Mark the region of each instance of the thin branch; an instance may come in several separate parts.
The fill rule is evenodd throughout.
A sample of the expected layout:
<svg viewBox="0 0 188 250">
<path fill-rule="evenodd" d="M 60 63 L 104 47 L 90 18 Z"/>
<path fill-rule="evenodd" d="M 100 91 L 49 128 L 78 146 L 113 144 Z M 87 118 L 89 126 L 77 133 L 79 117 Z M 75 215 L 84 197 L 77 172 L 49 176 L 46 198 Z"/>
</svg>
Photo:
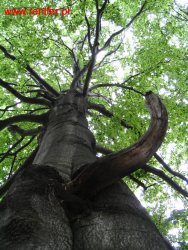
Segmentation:
<svg viewBox="0 0 188 250">
<path fill-rule="evenodd" d="M 51 85 L 46 82 L 35 70 L 31 68 L 29 64 L 26 64 L 26 69 L 34 78 L 50 92 L 55 96 L 57 96 L 60 94 L 52 87 L 51 86 Z M 0 45 L 0 50 L 4 53 L 5 57 L 6 57 L 14 61 L 16 60 L 16 57 L 12 55 L 8 52 L 4 46 Z"/>
<path fill-rule="evenodd" d="M 13 184 L 15 179 L 18 174 L 26 168 L 30 166 L 32 163 L 35 157 L 38 150 L 38 146 L 29 156 L 20 167 L 6 182 L 6 183 L 1 186 L 0 189 L 0 197 L 4 195 L 8 190 L 12 184 Z"/>
<path fill-rule="evenodd" d="M 95 70 L 100 68 L 101 66 L 101 65 L 107 57 L 115 53 L 116 51 L 117 53 L 117 51 L 120 47 L 122 44 L 122 42 L 120 42 L 116 48 L 108 52 L 102 59 L 97 65 L 96 63 L 96 67 L 93 69 Z"/>
<path fill-rule="evenodd" d="M 77 81 L 78 83 L 85 72 L 86 72 L 89 66 L 89 63 L 85 65 L 77 74 L 77 76 L 76 74 L 71 84 L 71 88 L 75 88 L 75 87 L 77 83 Z"/>
<path fill-rule="evenodd" d="M 183 175 L 171 169 L 164 161 L 156 152 L 154 155 L 154 156 L 159 163 L 170 173 L 175 176 L 178 177 L 184 181 L 188 184 L 188 179 Z"/>
<path fill-rule="evenodd" d="M 95 51 L 97 50 L 93 51 L 92 56 L 90 60 L 90 62 L 88 66 L 88 69 L 84 85 L 83 92 L 83 96 L 86 96 L 87 94 L 89 85 L 93 71 L 95 64 L 96 57 L 97 51 Z"/>
<path fill-rule="evenodd" d="M 84 47 L 85 42 L 88 36 L 88 34 L 86 34 L 83 40 L 79 42 L 81 45 L 80 51 L 82 52 Z"/>
<path fill-rule="evenodd" d="M 104 84 L 98 84 L 90 88 L 89 91 L 91 91 L 97 88 L 106 87 L 116 87 L 125 89 L 130 90 L 143 96 L 145 95 L 141 92 L 137 90 L 132 87 L 125 86 L 121 84 L 116 83 L 118 84 L 110 84 L 106 83 Z"/>
<path fill-rule="evenodd" d="M 10 177 L 11 176 L 14 169 L 14 166 L 18 153 L 28 146 L 29 144 L 30 146 L 30 143 L 34 140 L 35 136 L 34 136 L 30 138 L 30 140 L 18 149 L 12 154 L 13 158 L 11 165 L 11 166 L 8 177 L 9 179 Z"/>
<path fill-rule="evenodd" d="M 13 153 L 16 155 L 20 152 L 25 148 L 30 145 L 31 142 L 35 139 L 36 135 L 33 135 L 29 140 L 28 142 L 27 142 Z"/>
<path fill-rule="evenodd" d="M 0 130 L 4 129 L 5 128 L 14 123 L 22 122 L 24 121 L 40 123 L 45 124 L 47 122 L 48 118 L 49 112 L 39 115 L 30 115 L 26 114 L 18 115 L 2 120 L 0 120 Z"/>
<path fill-rule="evenodd" d="M 98 47 L 99 43 L 99 39 L 101 28 L 101 21 L 102 15 L 108 1 L 106 0 L 104 2 L 101 9 L 98 8 L 98 0 L 96 0 L 96 9 L 97 11 L 96 20 L 95 37 L 91 52 L 91 54 L 92 54 L 88 64 L 88 70 L 86 76 L 86 78 L 84 84 L 83 92 L 83 96 L 86 96 L 88 91 L 89 84 L 91 80 L 92 75 L 95 64 L 97 53 L 99 52 Z"/>
<path fill-rule="evenodd" d="M 13 157 L 12 164 L 11 162 L 11 166 L 8 176 L 9 179 L 12 174 L 14 166 L 17 156 L 16 153 Z"/>
<path fill-rule="evenodd" d="M 87 25 L 88 33 L 88 42 L 91 52 L 92 50 L 91 37 L 91 29 L 89 21 L 86 15 L 85 16 L 85 20 Z"/>
<path fill-rule="evenodd" d="M 137 13 L 125 27 L 120 29 L 120 30 L 114 33 L 108 38 L 103 47 L 99 50 L 100 52 L 106 49 L 110 44 L 114 37 L 115 37 L 120 34 L 131 26 L 134 21 L 140 16 L 143 11 L 145 6 L 147 2 L 148 1 L 145 1 L 138 12 Z"/>
<path fill-rule="evenodd" d="M 68 50 L 70 54 L 73 59 L 74 63 L 77 64 L 77 61 L 76 56 L 73 49 L 72 49 L 61 39 L 60 41 L 56 40 L 55 40 L 52 38 L 49 39 L 60 44 L 61 45 L 62 45 Z"/>
<path fill-rule="evenodd" d="M 7 157 L 13 154 L 10 152 L 17 147 L 24 139 L 24 137 L 22 137 L 16 141 L 12 146 L 12 147 L 7 150 L 6 152 L 1 154 L 2 155 L 2 159 L 1 157 L 0 162 L 1 162 Z"/>
<path fill-rule="evenodd" d="M 11 108 L 16 106 L 22 102 L 18 102 L 16 103 L 15 103 L 11 105 L 7 106 L 3 109 L 0 109 L 1 113 L 2 111 L 3 113 L 0 117 L 1 119 L 7 111 L 11 112 L 15 111 L 15 109 L 11 110 L 8 110 Z"/>
<path fill-rule="evenodd" d="M 11 86 L 12 84 L 13 83 L 6 82 L 1 79 L 0 80 L 0 86 L 1 86 L 10 92 L 16 97 L 23 102 L 32 104 L 36 104 L 48 106 L 48 107 L 52 105 L 51 104 L 49 101 L 42 99 L 28 97 L 24 96 L 21 94 L 15 89 Z"/>
<path fill-rule="evenodd" d="M 111 117 L 110 118 L 114 116 L 114 114 L 110 111 L 106 109 L 104 105 L 100 104 L 88 103 L 88 109 L 93 109 L 99 112 L 107 117 Z M 132 130 L 133 127 L 125 122 L 126 121 L 122 120 L 120 122 L 122 126 L 128 129 L 129 128 L 131 128 Z"/>
<path fill-rule="evenodd" d="M 95 71 L 101 67 L 102 67 L 106 65 L 112 64 L 114 62 L 118 62 L 122 60 L 124 60 L 124 58 L 120 58 L 118 59 L 114 59 L 107 61 L 105 61 L 101 64 L 99 64 L 99 63 L 95 65 L 94 71 Z"/>
<path fill-rule="evenodd" d="M 103 4 L 100 10 L 101 14 L 102 15 L 106 7 L 107 3 L 109 3 L 109 0 L 104 0 Z M 97 6 L 97 8 L 98 8 L 98 7 Z"/>
<path fill-rule="evenodd" d="M 92 92 L 88 93 L 88 96 L 91 98 L 98 98 L 104 101 L 110 105 L 112 105 L 112 99 L 108 98 L 105 96 L 99 93 L 90 93 Z"/>
<path fill-rule="evenodd" d="M 22 111 L 24 111 L 28 113 L 28 114 L 32 114 L 39 111 L 48 109 L 46 108 L 39 108 L 37 109 L 32 109 L 34 110 L 28 109 Z"/>
<path fill-rule="evenodd" d="M 141 168 L 144 170 L 158 176 L 165 181 L 174 189 L 180 193 L 185 197 L 188 197 L 188 192 L 182 188 L 168 176 L 161 170 L 155 168 L 148 165 L 145 165 Z"/>
</svg>

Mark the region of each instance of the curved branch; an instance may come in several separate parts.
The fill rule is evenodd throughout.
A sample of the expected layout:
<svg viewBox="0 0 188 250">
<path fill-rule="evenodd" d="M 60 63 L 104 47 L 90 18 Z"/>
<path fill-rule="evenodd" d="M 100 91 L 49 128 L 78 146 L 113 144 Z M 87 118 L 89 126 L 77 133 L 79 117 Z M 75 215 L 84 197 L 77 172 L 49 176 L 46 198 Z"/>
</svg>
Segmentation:
<svg viewBox="0 0 188 250">
<path fill-rule="evenodd" d="M 32 104 L 37 104 L 42 105 L 49 106 L 51 105 L 49 101 L 42 99 L 28 97 L 24 96 L 21 94 L 11 86 L 11 83 L 3 81 L 4 80 L 0 79 L 0 86 L 1 86 L 10 92 L 16 97 L 23 102 L 29 103 Z"/>
<path fill-rule="evenodd" d="M 43 124 L 47 122 L 48 118 L 49 112 L 39 115 L 32 115 L 24 114 L 11 117 L 0 121 L 0 130 L 1 130 L 10 125 L 14 123 L 16 123 L 25 121 L 32 122 L 41 123 Z"/>
<path fill-rule="evenodd" d="M 109 149 L 105 148 L 100 145 L 96 145 L 96 151 L 105 155 L 108 155 L 113 153 L 113 151 Z M 132 175 L 128 175 L 129 178 L 144 189 L 145 192 L 150 186 L 149 187 L 147 186 L 142 182 L 138 179 L 136 178 Z"/>
<path fill-rule="evenodd" d="M 167 128 L 168 121 L 168 117 L 166 109 L 159 97 L 151 92 L 147 92 L 145 97 L 146 99 L 146 103 L 150 111 L 151 115 L 151 123 L 149 128 L 143 137 L 137 142 L 128 148 L 101 158 L 92 164 L 85 167 L 85 169 L 80 172 L 66 188 L 71 189 L 76 193 L 83 195 L 93 195 L 100 190 L 110 185 L 121 178 L 132 173 L 146 164 L 160 146 L 165 136 Z"/>
<path fill-rule="evenodd" d="M 148 172 L 152 173 L 158 176 L 164 180 L 174 189 L 182 194 L 187 197 L 188 192 L 187 192 L 183 189 L 175 182 L 163 172 L 163 171 L 147 165 L 141 168 Z M 187 178 L 185 177 L 181 174 L 175 171 L 174 171 L 170 168 L 168 166 L 158 155 L 159 154 L 155 153 L 154 156 L 164 167 L 167 171 L 169 170 L 165 167 L 167 166 L 170 170 L 168 171 L 175 176 L 178 177 L 187 182 Z M 106 155 L 113 153 L 113 151 L 109 149 L 103 147 L 99 145 L 96 145 L 96 151 Z M 144 188 L 145 191 L 147 189 L 151 186 L 145 186 L 141 181 L 130 175 L 129 174 L 129 178 L 136 182 L 139 185 Z"/>
<path fill-rule="evenodd" d="M 185 197 L 188 197 L 188 192 L 182 188 L 168 176 L 161 170 L 155 168 L 147 165 L 143 166 L 142 165 L 142 169 L 153 174 L 158 176 L 168 183 L 171 187 L 180 193 Z"/>
</svg>

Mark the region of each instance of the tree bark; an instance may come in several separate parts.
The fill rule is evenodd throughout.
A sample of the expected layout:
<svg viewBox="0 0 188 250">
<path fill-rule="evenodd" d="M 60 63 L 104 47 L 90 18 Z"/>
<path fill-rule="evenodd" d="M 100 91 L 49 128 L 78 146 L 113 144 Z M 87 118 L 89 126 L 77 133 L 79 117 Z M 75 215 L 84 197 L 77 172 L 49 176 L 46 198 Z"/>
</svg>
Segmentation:
<svg viewBox="0 0 188 250">
<path fill-rule="evenodd" d="M 118 182 L 106 188 L 96 195 L 87 200 L 83 200 L 74 194 L 67 192 L 66 185 L 85 165 L 90 164 L 96 161 L 95 141 L 94 137 L 88 128 L 86 117 L 86 102 L 82 95 L 74 91 L 70 91 L 65 95 L 61 94 L 58 98 L 56 103 L 50 114 L 46 130 L 37 154 L 33 163 L 18 174 L 2 202 L 0 206 L 0 249 L 21 250 L 41 249 L 52 250 L 133 250 L 141 249 L 146 250 L 164 250 L 173 249 L 167 241 L 160 234 L 144 208 L 140 204 L 134 195 L 124 183 Z"/>
<path fill-rule="evenodd" d="M 73 250 L 94 250 L 98 249 L 103 250 L 141 250 L 139 249 L 148 250 L 164 250 L 173 249 L 166 239 L 161 235 L 152 221 L 147 212 L 141 205 L 139 201 L 125 183 L 119 182 L 107 188 L 98 194 L 92 201 L 91 210 L 88 216 L 84 215 L 76 218 L 72 223 L 74 243 Z"/>
</svg>

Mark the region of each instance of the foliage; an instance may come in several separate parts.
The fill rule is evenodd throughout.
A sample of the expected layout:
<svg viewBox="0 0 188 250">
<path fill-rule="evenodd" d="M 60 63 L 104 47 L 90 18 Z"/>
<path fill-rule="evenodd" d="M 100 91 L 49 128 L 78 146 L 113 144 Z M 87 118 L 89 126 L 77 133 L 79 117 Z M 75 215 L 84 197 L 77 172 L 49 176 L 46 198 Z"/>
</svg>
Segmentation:
<svg viewBox="0 0 188 250">
<path fill-rule="evenodd" d="M 169 128 L 165 141 L 158 153 L 171 168 L 185 175 L 186 171 L 185 167 L 188 152 L 186 143 L 187 123 L 187 82 L 188 78 L 187 63 L 188 56 L 187 23 L 188 14 L 185 7 L 177 5 L 172 0 L 158 1 L 151 0 L 147 2 L 143 12 L 130 27 L 114 38 L 108 47 L 97 55 L 96 64 L 91 80 L 90 88 L 102 83 L 116 84 L 124 82 L 123 85 L 131 89 L 126 89 L 115 87 L 103 87 L 95 89 L 96 96 L 90 96 L 90 102 L 104 105 L 109 110 L 115 114 L 111 119 L 101 115 L 98 111 L 92 110 L 88 115 L 89 124 L 96 138 L 97 143 L 114 151 L 127 147 L 138 139 L 142 135 L 149 125 L 149 117 L 148 112 L 145 108 L 142 96 L 134 90 L 144 93 L 150 90 L 160 94 L 168 110 L 169 116 Z M 69 48 L 73 49 L 79 61 L 80 68 L 85 66 L 91 56 L 87 39 L 83 46 L 83 40 L 88 30 L 84 16 L 87 15 L 91 31 L 96 27 L 96 14 L 95 1 L 76 1 L 72 3 L 70 16 L 64 16 L 42 15 L 38 16 L 26 15 L 4 15 L 3 8 L 19 8 L 32 7 L 40 8 L 47 5 L 56 8 L 62 8 L 68 5 L 70 1 L 46 1 L 13 0 L 9 1 L 1 0 L 0 20 L 1 30 L 0 43 L 13 55 L 17 57 L 13 62 L 0 51 L 0 67 L 1 71 L 0 78 L 7 82 L 15 84 L 15 89 L 28 97 L 36 97 L 39 87 L 25 68 L 28 63 L 57 91 L 66 91 L 70 86 L 73 74 L 71 53 Z M 174 191 L 158 177 L 139 169 L 133 176 L 140 180 L 148 188 L 143 192 L 143 188 L 139 187 L 134 181 L 126 177 L 125 180 L 140 197 L 150 212 L 157 225 L 166 236 L 180 249 L 186 249 L 188 230 L 186 222 L 186 201 Z M 105 45 L 105 41 L 114 32 L 126 26 L 134 15 L 138 12 L 141 6 L 139 0 L 131 1 L 111 0 L 104 13 L 101 25 L 101 33 L 99 44 L 101 48 Z M 19 114 L 41 114 L 47 111 L 45 107 L 35 104 L 19 103 L 19 99 L 6 90 L 0 87 L 0 94 L 1 120 Z M 12 154 L 1 162 L 0 178 L 2 183 L 8 176 L 12 165 L 11 174 L 17 169 L 37 142 L 36 136 L 31 143 L 16 155 L 16 160 Z M 1 156 L 22 137 L 17 134 L 10 133 L 7 128 L 0 133 L 1 149 Z M 185 189 L 185 182 L 169 173 L 153 157 L 150 164 L 164 171 L 181 186 Z M 13 153 L 28 142 L 31 138 L 26 137 L 12 150 Z M 28 130 L 38 125 L 28 122 L 21 122 L 20 126 Z M 131 130 L 120 125 L 122 119 L 133 128 Z M 115 52 L 106 56 L 111 51 Z M 8 106 L 8 110 L 2 111 Z M 103 1 L 99 1 L 101 6 Z"/>
</svg>

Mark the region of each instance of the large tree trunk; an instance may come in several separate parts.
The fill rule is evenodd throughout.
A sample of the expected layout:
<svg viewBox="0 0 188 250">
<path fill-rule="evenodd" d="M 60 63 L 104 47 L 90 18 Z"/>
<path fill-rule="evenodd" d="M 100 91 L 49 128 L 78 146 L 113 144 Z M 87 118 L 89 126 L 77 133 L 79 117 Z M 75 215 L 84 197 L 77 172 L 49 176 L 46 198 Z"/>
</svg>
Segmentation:
<svg viewBox="0 0 188 250">
<path fill-rule="evenodd" d="M 91 198 L 85 201 L 73 194 L 66 192 L 65 185 L 74 176 L 86 165 L 96 161 L 95 142 L 93 135 L 88 128 L 85 114 L 86 104 L 84 98 L 79 94 L 71 91 L 66 95 L 61 95 L 57 101 L 55 106 L 51 112 L 47 128 L 38 152 L 33 163 L 20 173 L 16 177 L 6 196 L 1 204 L 0 211 L 0 249 L 25 250 L 29 249 L 86 250 L 118 250 L 129 249 L 158 250 L 172 249 L 170 245 L 166 242 L 160 234 L 144 209 L 134 195 L 124 183 L 120 182 L 113 184 Z"/>
<path fill-rule="evenodd" d="M 160 234 L 144 208 L 143 208 L 138 200 L 125 183 L 119 182 L 105 189 L 92 200 L 92 212 L 86 216 L 81 216 L 72 222 L 74 245 L 74 250 L 94 250 L 98 249 L 103 250 L 155 250 L 162 250 L 173 249 L 170 245 Z"/>
</svg>

